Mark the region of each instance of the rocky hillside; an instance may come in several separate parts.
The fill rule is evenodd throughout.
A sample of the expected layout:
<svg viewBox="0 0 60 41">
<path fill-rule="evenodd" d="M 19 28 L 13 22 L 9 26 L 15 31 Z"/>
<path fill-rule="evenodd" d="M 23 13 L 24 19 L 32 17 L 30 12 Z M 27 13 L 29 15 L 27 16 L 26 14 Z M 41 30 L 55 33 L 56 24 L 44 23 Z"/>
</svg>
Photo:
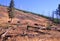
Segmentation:
<svg viewBox="0 0 60 41">
<path fill-rule="evenodd" d="M 15 12 L 15 18 L 12 19 L 14 20 L 10 23 L 7 22 L 10 20 L 8 16 L 8 12 L 7 8 L 9 7 L 4 6 L 0 6 L 0 41 L 60 41 L 60 24 L 56 24 L 51 21 L 48 19 L 44 17 L 40 16 L 36 14 L 33 14 L 30 12 L 25 11 L 16 9 L 15 10 L 14 14 Z"/>
</svg>

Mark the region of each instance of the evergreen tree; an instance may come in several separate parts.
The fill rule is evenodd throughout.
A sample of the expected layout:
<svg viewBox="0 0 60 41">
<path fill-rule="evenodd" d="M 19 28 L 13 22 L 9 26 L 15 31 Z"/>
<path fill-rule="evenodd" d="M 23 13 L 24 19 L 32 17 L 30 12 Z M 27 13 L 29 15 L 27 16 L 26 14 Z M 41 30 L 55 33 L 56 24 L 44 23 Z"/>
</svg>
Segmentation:
<svg viewBox="0 0 60 41">
<path fill-rule="evenodd" d="M 58 6 L 58 14 L 60 17 L 60 3 Z"/>
<path fill-rule="evenodd" d="M 57 23 L 60 23 L 59 19 L 60 15 L 60 5 L 59 3 L 58 7 L 55 12 L 57 19 Z"/>
<path fill-rule="evenodd" d="M 14 18 L 14 0 L 11 0 L 8 10 L 9 15 L 8 13 L 8 15 L 12 22 L 12 18 Z"/>
</svg>

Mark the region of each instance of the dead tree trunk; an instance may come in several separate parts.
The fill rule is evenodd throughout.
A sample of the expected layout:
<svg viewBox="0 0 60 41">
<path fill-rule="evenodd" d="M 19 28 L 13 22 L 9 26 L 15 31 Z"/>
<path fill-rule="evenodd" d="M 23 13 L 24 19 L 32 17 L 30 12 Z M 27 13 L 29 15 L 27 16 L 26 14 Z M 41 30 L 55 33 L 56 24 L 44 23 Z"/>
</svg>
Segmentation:
<svg viewBox="0 0 60 41">
<path fill-rule="evenodd" d="M 2 41 L 6 41 L 7 37 L 5 37 L 7 33 L 12 29 L 10 28 L 5 31 L 7 32 L 5 32 L 1 35 Z"/>
</svg>

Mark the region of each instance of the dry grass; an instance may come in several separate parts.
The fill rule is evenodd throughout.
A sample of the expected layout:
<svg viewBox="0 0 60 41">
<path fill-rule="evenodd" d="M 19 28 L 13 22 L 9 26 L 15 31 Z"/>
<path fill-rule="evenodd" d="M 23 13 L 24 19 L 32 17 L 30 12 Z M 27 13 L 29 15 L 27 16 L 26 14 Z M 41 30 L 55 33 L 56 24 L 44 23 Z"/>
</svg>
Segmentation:
<svg viewBox="0 0 60 41">
<path fill-rule="evenodd" d="M 17 36 L 19 37 L 9 39 L 6 41 L 60 41 L 60 38 L 40 38 L 36 37 L 32 38 L 28 38 L 27 36 L 25 37 L 21 37 Z"/>
</svg>

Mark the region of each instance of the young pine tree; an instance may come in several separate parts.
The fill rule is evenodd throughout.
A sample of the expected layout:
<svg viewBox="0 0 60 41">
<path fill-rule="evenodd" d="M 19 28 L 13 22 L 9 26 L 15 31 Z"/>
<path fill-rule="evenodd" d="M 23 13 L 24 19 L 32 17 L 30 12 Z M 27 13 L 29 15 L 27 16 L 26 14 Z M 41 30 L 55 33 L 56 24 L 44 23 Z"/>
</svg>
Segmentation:
<svg viewBox="0 0 60 41">
<path fill-rule="evenodd" d="M 8 10 L 8 15 L 11 20 L 12 23 L 12 19 L 14 18 L 14 0 L 11 0 Z"/>
</svg>

